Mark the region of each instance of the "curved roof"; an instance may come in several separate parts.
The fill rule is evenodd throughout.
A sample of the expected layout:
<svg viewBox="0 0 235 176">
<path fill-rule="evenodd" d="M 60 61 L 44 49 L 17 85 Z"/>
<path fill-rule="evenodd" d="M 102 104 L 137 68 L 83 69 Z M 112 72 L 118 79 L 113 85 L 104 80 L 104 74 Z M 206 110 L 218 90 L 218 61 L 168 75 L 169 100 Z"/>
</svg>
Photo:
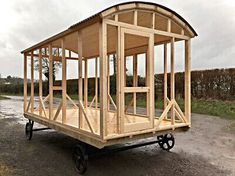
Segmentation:
<svg viewBox="0 0 235 176">
<path fill-rule="evenodd" d="M 107 8 L 97 13 L 96 14 L 89 17 L 69 27 L 69 29 L 71 29 L 78 26 L 83 23 L 97 16 L 99 16 L 104 12 L 109 10 L 109 9 L 117 7 L 123 5 L 135 3 L 137 4 L 138 3 L 144 4 L 153 5 L 157 7 L 159 7 L 175 15 L 176 16 L 182 21 L 191 29 L 195 36 L 199 36 L 198 35 L 191 25 L 187 22 L 184 18 L 174 11 L 170 9 L 169 8 L 159 4 L 151 2 L 135 1 L 127 1 L 129 2 L 120 3 Z"/>
<path fill-rule="evenodd" d="M 114 5 L 103 10 L 71 26 L 66 30 L 38 43 L 22 51 L 21 53 L 29 52 L 32 50 L 43 46 L 58 39 L 67 35 L 77 30 L 77 29 L 81 29 L 100 20 L 105 17 L 105 14 L 109 14 L 115 13 L 123 10 L 119 8 L 122 6 L 124 6 L 130 4 L 135 4 L 134 8 L 144 8 L 139 5 L 147 5 L 152 6 L 151 8 L 145 7 L 145 9 L 147 9 L 152 10 L 158 12 L 158 9 L 161 9 L 161 12 L 167 13 L 169 17 L 173 17 L 175 19 L 180 20 L 180 23 L 183 23 L 191 32 L 193 36 L 193 37 L 198 35 L 197 34 L 195 30 L 193 28 L 184 18 L 174 11 L 162 5 L 156 3 L 150 2 L 134 1 L 131 1 L 127 2 Z M 115 9 L 114 11 L 111 9 Z M 153 7 L 155 8 L 153 9 L 152 7 Z"/>
</svg>

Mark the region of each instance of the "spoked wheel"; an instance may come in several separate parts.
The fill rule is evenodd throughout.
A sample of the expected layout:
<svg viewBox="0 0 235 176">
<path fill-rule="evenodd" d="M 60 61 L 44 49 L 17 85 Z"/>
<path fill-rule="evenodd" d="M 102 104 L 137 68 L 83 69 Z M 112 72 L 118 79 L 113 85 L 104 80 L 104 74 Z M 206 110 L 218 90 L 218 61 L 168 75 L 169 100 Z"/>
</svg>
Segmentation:
<svg viewBox="0 0 235 176">
<path fill-rule="evenodd" d="M 171 150 L 174 146 L 175 142 L 174 136 L 170 133 L 168 134 L 162 135 L 157 137 L 159 141 L 159 144 L 162 149 L 167 151 Z"/>
<path fill-rule="evenodd" d="M 76 169 L 79 174 L 84 174 L 86 172 L 87 168 L 87 159 L 85 155 L 85 147 L 80 145 L 76 145 L 78 146 L 75 146 L 73 153 L 73 159 L 75 163 L 75 167 Z"/>
<path fill-rule="evenodd" d="M 33 127 L 33 121 L 30 121 L 26 123 L 25 130 L 25 134 L 27 139 L 30 140 L 32 139 Z"/>
</svg>

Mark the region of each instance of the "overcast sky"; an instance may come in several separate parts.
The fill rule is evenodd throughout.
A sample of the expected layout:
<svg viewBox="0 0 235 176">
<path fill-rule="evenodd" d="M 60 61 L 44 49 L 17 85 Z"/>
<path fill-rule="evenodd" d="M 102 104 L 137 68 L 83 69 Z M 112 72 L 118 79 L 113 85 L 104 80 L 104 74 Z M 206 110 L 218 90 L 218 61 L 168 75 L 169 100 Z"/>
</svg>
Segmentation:
<svg viewBox="0 0 235 176">
<path fill-rule="evenodd" d="M 20 53 L 20 51 L 55 34 L 64 30 L 73 24 L 102 10 L 110 6 L 125 1 L 111 0 L 88 0 L 84 1 L 72 0 L 42 0 L 38 1 L 34 0 L 1 0 L 0 13 L 0 74 L 4 77 L 8 75 L 23 77 L 23 57 Z M 175 11 L 188 21 L 193 27 L 195 29 L 199 36 L 192 40 L 192 70 L 201 69 L 222 68 L 235 67 L 235 0 L 212 0 L 208 1 L 202 0 L 157 0 L 152 2 L 161 4 Z M 176 70 L 180 70 L 180 62 L 176 62 Z"/>
</svg>

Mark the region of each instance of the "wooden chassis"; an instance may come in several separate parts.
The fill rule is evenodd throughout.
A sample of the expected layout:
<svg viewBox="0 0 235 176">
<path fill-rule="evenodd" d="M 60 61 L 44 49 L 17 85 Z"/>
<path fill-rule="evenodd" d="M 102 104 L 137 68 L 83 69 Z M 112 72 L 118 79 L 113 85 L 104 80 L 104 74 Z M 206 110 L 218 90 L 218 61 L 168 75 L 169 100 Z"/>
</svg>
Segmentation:
<svg viewBox="0 0 235 176">
<path fill-rule="evenodd" d="M 23 51 L 24 55 L 24 113 L 25 117 L 59 131 L 96 147 L 101 148 L 105 146 L 136 139 L 154 136 L 174 130 L 180 130 L 191 126 L 191 101 L 190 82 L 191 38 L 194 37 L 192 33 L 185 24 L 180 24 L 180 20 L 160 8 L 147 5 L 143 3 L 132 3 L 119 6 L 119 11 L 115 9 L 111 8 L 101 13 L 102 20 L 99 23 L 99 55 L 95 55 L 95 96 L 89 105 L 88 102 L 88 67 L 87 60 L 90 58 L 85 58 L 83 54 L 83 47 L 82 28 L 76 29 L 77 33 L 77 51 L 78 57 L 71 57 L 71 50 L 67 49 L 70 55 L 66 57 L 66 37 L 69 33 L 53 40 L 42 44 L 28 50 Z M 149 38 L 147 61 L 148 68 L 146 74 L 146 81 L 147 87 L 138 87 L 137 63 L 137 54 L 143 53 L 146 49 L 134 48 L 129 51 L 125 51 L 128 55 L 133 55 L 133 82 L 134 88 L 126 87 L 124 83 L 125 78 L 124 73 L 125 60 L 124 48 L 124 32 L 141 36 L 145 36 Z M 124 92 L 134 93 L 132 103 L 134 106 L 134 112 L 136 115 L 136 92 L 147 92 L 148 96 L 147 105 L 147 114 L 150 118 L 150 126 L 142 124 L 126 127 L 124 127 L 125 119 Z M 154 45 L 164 44 L 164 108 L 163 112 L 156 122 L 155 118 L 154 79 Z M 175 47 L 175 42 L 179 40 L 185 40 L 185 108 L 183 113 L 179 107 L 175 99 L 175 78 L 174 67 L 175 57 L 174 53 Z M 110 80 L 109 75 L 110 71 L 108 57 L 109 53 L 107 43 L 107 26 L 109 25 L 116 27 L 117 31 L 116 55 L 117 59 L 117 86 L 116 105 L 110 95 L 109 84 Z M 79 69 L 78 84 L 78 103 L 75 103 L 67 94 L 66 82 L 67 72 L 67 59 L 77 60 Z M 46 56 L 49 60 L 49 95 L 43 99 L 42 92 L 42 58 Z M 34 104 L 34 73 L 34 57 L 39 58 L 39 107 L 35 109 Z M 78 127 L 72 127 L 67 124 L 67 99 L 78 109 Z M 116 123 L 117 129 L 116 134 L 109 135 L 107 130 L 108 126 L 107 121 L 109 110 L 110 112 L 109 101 L 114 105 L 116 112 Z M 62 86 L 53 86 L 53 61 L 62 61 Z M 92 108 L 93 102 L 95 102 L 95 110 L 99 110 L 100 114 L 98 129 L 95 129 L 86 113 L 86 108 Z M 152 23 L 151 27 L 146 27 L 138 26 L 138 11 L 145 11 L 152 14 Z M 155 30 L 155 13 L 160 13 L 168 18 L 168 22 L 167 31 Z M 168 98 L 167 91 L 167 44 L 170 43 L 171 72 L 170 73 L 170 99 Z M 119 13 L 125 13 L 126 10 L 133 10 L 134 13 L 133 24 L 130 24 L 118 21 Z M 31 59 L 31 90 L 29 103 L 27 100 L 27 58 L 29 55 Z M 53 111 L 53 91 L 62 91 L 62 100 L 56 112 Z M 171 32 L 171 20 L 182 26 L 181 34 L 176 34 Z M 60 39 L 60 47 L 62 54 L 53 55 L 53 41 Z M 155 35 L 168 37 L 171 39 L 160 43 L 155 43 L 154 38 Z M 165 127 L 160 125 L 162 121 L 168 120 L 167 113 L 171 111 L 170 119 L 172 124 Z M 49 101 L 48 114 L 44 104 L 45 101 Z M 85 62 L 84 79 L 82 76 L 83 62 Z M 98 98 L 98 78 L 99 77 L 100 95 Z M 62 122 L 56 121 L 60 115 L 61 110 Z M 85 123 L 87 124 L 89 131 L 83 129 Z M 100 75 L 98 77 L 98 57 L 99 57 L 99 65 Z M 183 123 L 176 123 L 176 116 Z M 45 51 L 48 47 L 48 56 L 46 52 L 42 53 L 43 48 Z M 185 31 L 189 32 L 191 36 L 187 36 Z M 114 15 L 114 20 L 109 18 Z M 33 53 L 38 50 L 38 54 Z M 34 112 L 38 110 L 39 114 Z"/>
</svg>

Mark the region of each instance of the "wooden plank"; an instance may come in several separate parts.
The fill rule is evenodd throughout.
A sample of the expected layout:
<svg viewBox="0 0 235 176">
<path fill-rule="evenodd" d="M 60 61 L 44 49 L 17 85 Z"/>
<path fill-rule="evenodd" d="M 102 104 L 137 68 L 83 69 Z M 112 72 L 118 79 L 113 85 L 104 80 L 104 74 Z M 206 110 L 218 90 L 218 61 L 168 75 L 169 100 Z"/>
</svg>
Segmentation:
<svg viewBox="0 0 235 176">
<path fill-rule="evenodd" d="M 184 114 L 180 108 L 176 101 L 175 101 L 174 105 L 175 103 L 175 110 L 180 116 L 183 121 L 183 122 L 187 122 L 187 121 Z"/>
<path fill-rule="evenodd" d="M 43 85 L 41 84 L 43 83 L 42 80 L 42 50 L 40 47 L 39 52 L 39 59 L 38 57 L 39 61 L 39 98 L 43 98 L 42 97 L 43 92 L 41 91 L 43 91 L 42 88 Z M 39 115 L 42 115 L 42 105 L 43 104 L 39 103 Z"/>
<path fill-rule="evenodd" d="M 138 67 L 138 61 L 137 54 L 134 54 L 133 57 L 133 87 L 138 87 L 138 72 L 137 67 L 138 69 L 137 65 Z M 134 98 L 133 105 L 133 111 L 135 115 L 136 113 L 136 92 L 134 92 L 133 95 L 133 100 Z"/>
<path fill-rule="evenodd" d="M 171 33 L 171 21 L 172 20 L 168 19 L 167 28 L 167 32 Z"/>
<path fill-rule="evenodd" d="M 66 82 L 67 76 L 67 63 L 65 57 L 65 39 L 63 39 L 65 38 L 61 39 L 62 57 L 62 101 L 61 105 L 62 111 L 62 123 L 66 123 L 66 115 L 67 115 L 66 113 L 67 101 L 66 97 L 67 93 L 67 80 Z"/>
<path fill-rule="evenodd" d="M 174 46 L 175 40 L 173 37 L 171 40 L 171 84 L 170 82 L 171 88 L 171 100 L 175 100 L 175 80 L 174 65 Z M 174 108 L 175 110 L 175 106 L 173 103 L 171 111 L 171 124 L 174 125 L 175 123 L 175 113 Z"/>
<path fill-rule="evenodd" d="M 116 67 L 117 65 L 116 72 L 116 89 L 117 89 L 116 93 L 116 97 L 117 113 L 117 133 L 120 134 L 121 132 L 121 86 L 121 68 L 121 28 L 119 25 L 117 28 L 117 35 L 116 42 L 117 40 L 116 51 L 117 55 L 116 60 Z"/>
<path fill-rule="evenodd" d="M 26 112 L 27 106 L 27 53 L 25 53 L 24 56 L 24 112 Z"/>
<path fill-rule="evenodd" d="M 112 7 L 114 8 L 110 8 L 106 10 L 104 12 L 103 11 L 101 15 L 103 16 L 101 17 L 104 17 L 109 15 L 115 13 L 117 9 L 115 8 L 117 7 Z"/>
<path fill-rule="evenodd" d="M 31 96 L 27 106 L 26 111 L 27 112 L 28 112 L 31 104 Z"/>
<path fill-rule="evenodd" d="M 126 61 L 127 58 L 125 54 L 125 51 L 124 54 L 125 55 L 124 58 L 124 73 L 123 71 L 124 77 L 124 87 L 126 87 L 126 78 L 127 74 L 126 76 L 127 72 L 127 67 L 126 63 L 127 59 Z"/>
<path fill-rule="evenodd" d="M 52 90 L 53 89 L 55 91 L 63 90 L 63 87 L 59 86 L 53 86 Z M 62 79 L 63 79 L 63 78 L 62 77 Z M 62 81 L 63 83 L 63 80 Z"/>
<path fill-rule="evenodd" d="M 87 108 L 88 100 L 88 61 L 86 58 L 84 61 L 84 107 Z"/>
<path fill-rule="evenodd" d="M 96 99 L 95 103 L 95 107 L 97 110 L 98 106 L 98 59 L 96 56 L 95 61 L 95 101 Z"/>
<path fill-rule="evenodd" d="M 158 12 L 163 15 L 166 16 L 171 17 L 172 15 L 172 13 L 160 7 L 157 7 L 156 11 L 157 9 L 157 13 Z"/>
<path fill-rule="evenodd" d="M 152 29 L 155 29 L 155 15 L 156 17 L 155 13 L 152 13 Z"/>
<path fill-rule="evenodd" d="M 140 93 L 149 92 L 150 91 L 150 87 L 124 87 L 123 90 L 125 93 L 131 93 L 136 92 Z"/>
<path fill-rule="evenodd" d="M 48 46 L 49 50 L 49 119 L 52 120 L 53 116 L 53 63 L 52 48 L 52 44 L 51 44 Z"/>
<path fill-rule="evenodd" d="M 102 22 L 100 25 L 99 30 L 99 40 L 100 64 L 100 133 L 102 140 L 106 135 L 106 126 L 107 120 L 106 122 L 107 110 L 107 26 L 106 24 Z"/>
<path fill-rule="evenodd" d="M 74 108 L 80 109 L 79 108 L 76 103 L 72 100 L 68 94 L 66 92 L 66 97 L 74 106 Z"/>
<path fill-rule="evenodd" d="M 185 116 L 187 120 L 191 127 L 191 40 L 186 40 L 185 43 L 185 89 Z"/>
<path fill-rule="evenodd" d="M 89 108 L 91 108 L 96 98 L 96 96 L 94 96 L 90 104 L 89 103 Z"/>
<path fill-rule="evenodd" d="M 44 102 L 45 104 L 46 100 L 47 102 L 50 96 L 49 94 L 43 99 L 43 104 Z"/>
<path fill-rule="evenodd" d="M 162 114 L 161 115 L 158 120 L 160 120 L 158 122 L 155 126 L 155 128 L 158 128 L 163 119 L 167 114 L 172 107 L 174 103 L 174 102 L 172 99 L 164 110 Z"/>
<path fill-rule="evenodd" d="M 109 112 L 110 108 L 110 97 L 109 99 L 110 92 L 110 55 L 108 55 L 107 58 L 107 95 L 108 93 L 107 100 L 107 109 Z"/>
<path fill-rule="evenodd" d="M 149 40 L 148 57 L 148 75 L 149 84 L 148 82 L 149 88 L 149 118 L 152 129 L 154 126 L 155 109 L 154 91 L 154 34 L 151 34 Z"/>
<path fill-rule="evenodd" d="M 118 21 L 118 14 L 115 14 L 114 19 L 116 21 Z"/>
<path fill-rule="evenodd" d="M 44 103 L 41 96 L 40 98 L 39 96 L 40 103 L 42 107 L 44 114 L 44 115 L 47 119 L 47 117 L 46 111 Z"/>
<path fill-rule="evenodd" d="M 173 37 L 177 39 L 181 39 L 186 40 L 190 39 L 190 37 L 184 35 L 172 33 L 170 32 L 164 31 L 153 29 L 148 28 L 139 26 L 136 26 L 122 22 L 117 22 L 112 20 L 106 19 L 102 20 L 107 24 L 115 26 L 125 27 L 126 28 L 133 29 L 139 31 L 147 32 L 148 33 L 152 33 L 165 36 L 169 37 Z"/>
<path fill-rule="evenodd" d="M 109 93 L 108 96 L 111 102 L 115 109 L 116 111 L 117 109 L 117 107 L 113 99 Z"/>
<path fill-rule="evenodd" d="M 47 119 L 46 119 L 34 114 L 26 113 L 25 116 L 30 119 L 35 121 L 36 122 L 44 125 L 49 127 L 49 128 L 57 130 L 57 131 L 69 136 L 73 137 L 73 138 L 77 139 L 86 143 L 97 147 L 100 148 L 104 147 L 105 141 L 99 138 L 99 136 L 97 135 L 84 130 L 80 130 L 75 127 L 69 126 L 70 125 L 65 125 L 55 121 L 50 121 Z"/>
<path fill-rule="evenodd" d="M 155 7 L 155 5 L 147 4 L 143 2 L 139 2 L 141 3 L 137 3 L 138 8 L 147 9 L 146 11 L 149 10 L 155 10 L 156 5 Z"/>
<path fill-rule="evenodd" d="M 133 9 L 137 6 L 136 5 L 135 3 L 131 3 L 127 4 L 119 5 L 118 8 L 120 10 L 124 10 Z"/>
<path fill-rule="evenodd" d="M 63 99 L 62 99 L 58 108 L 53 119 L 54 121 L 57 120 L 59 114 L 62 108 L 63 104 Z M 65 122 L 65 119 L 63 119 L 63 114 L 62 117 L 62 124 L 66 123 Z"/>
<path fill-rule="evenodd" d="M 166 108 L 167 104 L 167 44 L 164 44 L 164 110 Z M 167 119 L 167 115 L 163 118 Z"/>
<path fill-rule="evenodd" d="M 137 25 L 138 19 L 138 15 L 137 12 L 138 14 L 137 10 L 134 10 L 134 19 L 133 23 L 136 27 Z"/>
<path fill-rule="evenodd" d="M 79 61 L 78 65 L 79 69 L 79 80 L 78 87 L 79 101 L 83 102 L 83 86 L 82 71 L 82 57 L 83 59 L 82 44 L 83 44 L 82 41 L 82 35 L 81 31 L 78 31 L 78 45 Z M 79 128 L 81 129 L 83 126 L 83 118 L 82 109 L 80 106 L 79 111 Z"/>
<path fill-rule="evenodd" d="M 83 114 L 85 118 L 91 132 L 94 133 L 94 130 L 92 126 L 90 121 L 89 120 L 89 119 L 86 114 L 84 107 L 81 101 L 79 101 L 79 106 L 82 111 Z"/>
<path fill-rule="evenodd" d="M 33 51 L 31 51 L 31 113 L 34 113 L 34 62 Z"/>
</svg>

